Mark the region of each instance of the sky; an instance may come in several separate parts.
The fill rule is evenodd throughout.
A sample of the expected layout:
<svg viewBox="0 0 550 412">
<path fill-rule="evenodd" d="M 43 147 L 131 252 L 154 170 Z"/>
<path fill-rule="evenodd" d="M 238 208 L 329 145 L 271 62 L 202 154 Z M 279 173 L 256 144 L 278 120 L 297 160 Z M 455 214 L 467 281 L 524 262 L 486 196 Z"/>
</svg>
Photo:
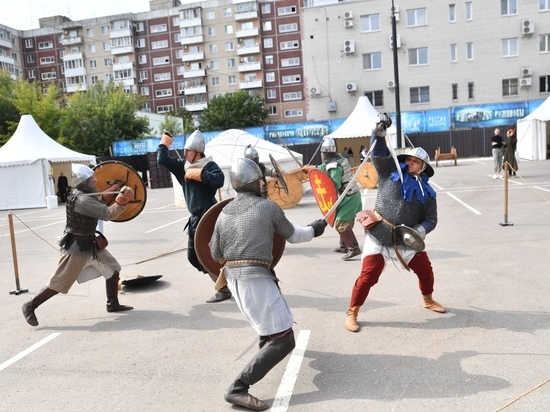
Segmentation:
<svg viewBox="0 0 550 412">
<path fill-rule="evenodd" d="M 149 0 L 80 0 L 76 1 L 58 0 L 2 0 L 0 8 L 0 24 L 19 30 L 26 30 L 39 28 L 38 18 L 60 15 L 65 16 L 74 21 L 82 20 L 90 18 L 107 16 L 132 12 L 133 13 L 149 11 Z"/>
</svg>

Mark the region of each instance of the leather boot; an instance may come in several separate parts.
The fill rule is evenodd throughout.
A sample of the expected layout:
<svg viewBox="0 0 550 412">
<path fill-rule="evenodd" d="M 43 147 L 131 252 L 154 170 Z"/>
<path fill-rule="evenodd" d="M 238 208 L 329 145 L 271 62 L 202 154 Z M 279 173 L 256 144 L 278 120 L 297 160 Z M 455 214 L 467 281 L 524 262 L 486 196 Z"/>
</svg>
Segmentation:
<svg viewBox="0 0 550 412">
<path fill-rule="evenodd" d="M 108 312 L 115 312 L 131 310 L 134 308 L 130 306 L 121 305 L 118 300 L 119 274 L 118 272 L 115 272 L 110 278 L 106 280 L 106 287 L 107 303 L 106 307 Z"/>
<path fill-rule="evenodd" d="M 224 301 L 231 298 L 232 296 L 231 292 L 227 286 L 225 286 L 220 289 L 205 302 L 208 303 L 215 303 Z"/>
<path fill-rule="evenodd" d="M 248 393 L 250 386 L 258 382 L 274 367 L 280 362 L 294 349 L 295 345 L 294 334 L 292 330 L 287 334 L 269 341 L 263 347 L 243 370 L 226 392 L 224 397 L 226 401 L 232 404 L 242 406 L 249 409 L 259 411 L 267 409 L 269 406 L 264 402 L 256 398 Z"/>
<path fill-rule="evenodd" d="M 354 233 L 352 229 L 348 228 L 341 234 L 343 241 L 346 246 L 348 250 L 346 254 L 341 258 L 344 260 L 348 260 L 356 256 L 361 254 L 361 251 L 359 247 L 358 242 Z"/>
<path fill-rule="evenodd" d="M 58 292 L 47 287 L 44 287 L 34 298 L 27 302 L 22 305 L 22 311 L 25 318 L 28 324 L 32 326 L 37 326 L 40 325 L 34 312 L 36 308 L 49 299 L 59 293 Z"/>
<path fill-rule="evenodd" d="M 348 249 L 344 243 L 342 237 L 340 239 L 340 244 L 338 248 L 334 249 L 334 252 L 341 253 L 347 253 L 348 251 Z"/>
<path fill-rule="evenodd" d="M 360 308 L 360 306 L 353 306 L 355 307 L 350 307 L 347 312 L 347 315 L 345 321 L 345 327 L 348 331 L 352 332 L 356 332 L 359 330 L 359 326 L 357 322 L 358 313 Z"/>
<path fill-rule="evenodd" d="M 426 308 L 439 313 L 445 313 L 446 309 L 432 298 L 432 294 L 428 294 L 430 295 L 423 295 L 423 306 Z"/>
</svg>

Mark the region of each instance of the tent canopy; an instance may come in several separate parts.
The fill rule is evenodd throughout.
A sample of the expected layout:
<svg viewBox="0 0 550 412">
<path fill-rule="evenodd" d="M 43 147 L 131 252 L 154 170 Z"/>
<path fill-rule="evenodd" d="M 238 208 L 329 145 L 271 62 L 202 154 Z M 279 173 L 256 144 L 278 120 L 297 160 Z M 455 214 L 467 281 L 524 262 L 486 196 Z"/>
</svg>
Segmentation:
<svg viewBox="0 0 550 412">
<path fill-rule="evenodd" d="M 517 150 L 520 158 L 531 160 L 546 160 L 547 156 L 548 134 L 550 134 L 550 96 L 535 110 L 523 119 L 519 119 L 516 124 L 518 141 L 517 146 Z"/>
<path fill-rule="evenodd" d="M 265 140 L 259 138 L 242 130 L 234 129 L 230 129 L 221 133 L 205 145 L 205 154 L 212 157 L 225 174 L 225 183 L 223 189 L 225 196 L 236 196 L 231 186 L 229 176 L 229 170 L 232 164 L 239 158 L 244 157 L 245 148 L 250 144 L 258 151 L 260 161 L 271 168 L 271 162 L 269 157 L 270 153 L 284 172 L 300 168 L 298 162 L 303 163 L 303 158 L 302 154 L 292 151 L 292 155 L 285 148 Z"/>
<path fill-rule="evenodd" d="M 366 96 L 360 96 L 353 111 L 340 127 L 332 133 L 325 136 L 325 138 L 331 138 L 335 139 L 342 138 L 353 138 L 366 137 L 370 138 L 372 130 L 376 122 L 378 113 Z"/>
</svg>

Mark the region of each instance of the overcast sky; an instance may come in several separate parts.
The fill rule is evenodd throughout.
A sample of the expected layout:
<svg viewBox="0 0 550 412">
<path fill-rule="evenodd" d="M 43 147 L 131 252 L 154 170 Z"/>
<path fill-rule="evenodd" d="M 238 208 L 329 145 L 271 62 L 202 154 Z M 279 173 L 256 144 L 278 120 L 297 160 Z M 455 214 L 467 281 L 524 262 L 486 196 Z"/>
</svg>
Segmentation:
<svg viewBox="0 0 550 412">
<path fill-rule="evenodd" d="M 59 0 L 1 0 L 0 13 L 0 24 L 19 30 L 25 30 L 39 28 L 38 18 L 60 15 L 65 16 L 75 21 L 97 17 L 107 16 L 131 12 L 135 13 L 140 12 L 149 11 L 149 0 L 79 0 L 75 1 Z"/>
</svg>

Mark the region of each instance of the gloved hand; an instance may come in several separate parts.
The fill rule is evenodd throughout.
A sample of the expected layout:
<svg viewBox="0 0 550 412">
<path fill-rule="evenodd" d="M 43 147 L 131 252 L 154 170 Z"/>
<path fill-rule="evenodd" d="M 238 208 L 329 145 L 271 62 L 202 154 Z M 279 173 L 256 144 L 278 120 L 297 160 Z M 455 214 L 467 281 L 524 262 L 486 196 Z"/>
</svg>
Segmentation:
<svg viewBox="0 0 550 412">
<path fill-rule="evenodd" d="M 168 149 L 172 143 L 174 139 L 170 133 L 166 131 L 164 131 L 161 138 L 160 144 L 166 146 Z"/>
<path fill-rule="evenodd" d="M 325 229 L 327 225 L 326 221 L 322 219 L 319 219 L 314 221 L 308 225 L 314 229 L 314 237 L 317 237 L 323 234 Z"/>
<path fill-rule="evenodd" d="M 121 188 L 120 184 L 116 183 L 115 183 L 108 188 L 102 192 L 101 199 L 103 203 L 107 204 L 111 202 L 114 196 L 114 193 L 108 193 L 111 192 L 119 192 Z"/>
<path fill-rule="evenodd" d="M 426 238 L 426 229 L 420 224 L 418 224 L 414 226 L 413 229 L 419 233 L 421 238 L 424 239 Z"/>
<path fill-rule="evenodd" d="M 193 169 L 188 169 L 185 173 L 185 180 L 187 181 L 191 180 L 195 180 L 199 182 L 202 182 L 202 168 L 191 168 Z"/>
<path fill-rule="evenodd" d="M 117 197 L 115 201 L 118 205 L 123 206 L 127 205 L 130 200 L 134 197 L 134 190 L 129 187 L 126 186 L 122 187 L 121 192 Z"/>
</svg>

